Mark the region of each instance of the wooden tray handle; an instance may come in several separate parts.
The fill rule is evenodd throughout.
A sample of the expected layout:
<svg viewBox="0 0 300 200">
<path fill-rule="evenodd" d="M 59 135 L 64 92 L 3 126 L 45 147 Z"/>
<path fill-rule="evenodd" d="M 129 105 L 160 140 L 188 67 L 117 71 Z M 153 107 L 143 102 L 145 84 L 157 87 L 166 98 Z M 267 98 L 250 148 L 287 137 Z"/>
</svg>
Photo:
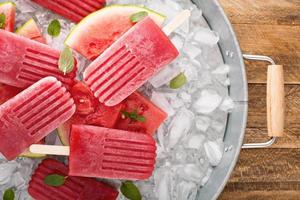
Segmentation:
<svg viewBox="0 0 300 200">
<path fill-rule="evenodd" d="M 285 104 L 284 81 L 284 77 L 283 66 L 281 65 L 269 65 L 268 67 L 267 82 L 267 117 L 268 135 L 272 137 L 280 137 L 284 136 L 284 132 L 285 112 Z"/>
</svg>

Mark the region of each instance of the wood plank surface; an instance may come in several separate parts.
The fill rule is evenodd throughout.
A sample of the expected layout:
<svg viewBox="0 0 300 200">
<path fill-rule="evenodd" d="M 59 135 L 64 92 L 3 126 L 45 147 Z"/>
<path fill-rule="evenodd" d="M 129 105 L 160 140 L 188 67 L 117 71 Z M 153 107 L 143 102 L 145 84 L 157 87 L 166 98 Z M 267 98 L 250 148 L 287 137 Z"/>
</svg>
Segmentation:
<svg viewBox="0 0 300 200">
<path fill-rule="evenodd" d="M 225 189 L 219 198 L 221 200 L 300 200 L 300 84 L 300 0 L 219 0 L 228 16 L 233 26 L 239 40 L 241 48 L 244 53 L 267 55 L 273 58 L 277 64 L 283 64 L 285 71 L 286 124 L 285 132 L 286 136 L 277 140 L 277 141 L 272 147 L 265 149 L 242 150 L 238 163 Z M 246 132 L 245 142 L 262 142 L 268 140 L 266 122 L 266 81 L 267 63 L 261 62 L 246 62 L 248 80 L 249 84 L 249 107 L 248 122 Z"/>
</svg>

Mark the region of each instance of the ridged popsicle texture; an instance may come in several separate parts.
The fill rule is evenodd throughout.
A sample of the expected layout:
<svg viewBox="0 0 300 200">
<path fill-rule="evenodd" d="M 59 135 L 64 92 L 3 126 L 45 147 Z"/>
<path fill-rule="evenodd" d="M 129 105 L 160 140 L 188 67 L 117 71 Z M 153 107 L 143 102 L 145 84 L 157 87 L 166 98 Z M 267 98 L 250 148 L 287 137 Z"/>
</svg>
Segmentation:
<svg viewBox="0 0 300 200">
<path fill-rule="evenodd" d="M 61 124 L 71 118 L 75 111 L 75 106 L 74 101 L 66 90 L 56 78 L 52 77 L 46 77 L 31 86 L 0 106 L 0 152 L 9 160 L 14 159 L 32 144 L 36 143 L 42 139 L 54 130 Z"/>
<path fill-rule="evenodd" d="M 32 176 L 31 180 L 29 184 L 29 193 L 34 199 L 41 200 L 93 200 L 115 200 L 118 195 L 118 191 L 110 186 L 96 180 L 88 178 L 84 178 L 68 176 L 68 167 L 56 160 L 52 159 L 45 159 L 40 164 Z M 57 174 L 63 176 L 68 177 L 63 185 L 58 187 L 47 186 L 44 182 L 45 177 L 52 174 Z"/>
<path fill-rule="evenodd" d="M 94 177 L 116 179 L 139 180 L 147 179 L 151 176 L 154 169 L 156 154 L 156 144 L 152 136 L 146 134 L 105 128 L 93 126 L 81 125 L 73 125 L 72 128 L 70 143 L 71 148 L 69 162 L 70 175 L 75 176 Z"/>
<path fill-rule="evenodd" d="M 25 88 L 31 85 L 41 79 L 48 76 L 54 76 L 63 83 L 65 87 L 70 88 L 74 84 L 74 80 L 76 76 L 76 65 L 72 72 L 65 75 L 65 74 L 58 69 L 58 64 L 60 52 L 46 45 L 12 33 L 6 31 L 0 30 L 0 82 L 13 86 L 21 88 Z"/>
<path fill-rule="evenodd" d="M 42 6 L 53 11 L 54 12 L 71 20 L 75 22 L 78 22 L 91 13 L 96 11 L 104 6 L 106 1 L 104 0 L 31 0 Z"/>
<path fill-rule="evenodd" d="M 90 88 L 94 94 L 95 97 L 99 99 L 100 102 L 108 106 L 113 106 L 118 104 L 135 91 L 152 77 L 157 72 L 176 58 L 179 54 L 179 52 L 169 39 L 155 23 L 151 18 L 146 18 L 134 26 L 119 39 L 109 48 L 94 61 L 90 64 L 84 72 L 84 81 Z"/>
</svg>

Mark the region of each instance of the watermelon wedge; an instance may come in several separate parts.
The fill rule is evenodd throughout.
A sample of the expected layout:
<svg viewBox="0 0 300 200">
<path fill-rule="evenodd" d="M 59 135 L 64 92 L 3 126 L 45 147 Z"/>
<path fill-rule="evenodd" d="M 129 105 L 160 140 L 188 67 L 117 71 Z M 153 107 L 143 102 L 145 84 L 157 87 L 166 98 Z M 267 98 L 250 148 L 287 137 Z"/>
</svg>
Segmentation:
<svg viewBox="0 0 300 200">
<path fill-rule="evenodd" d="M 71 129 L 71 125 L 76 124 L 95 125 L 109 128 L 113 128 L 120 115 L 120 112 L 123 106 L 122 104 L 117 105 L 113 107 L 108 107 L 98 101 L 93 95 L 89 88 L 82 82 L 78 82 L 70 91 L 75 102 L 76 106 L 76 112 L 70 120 L 58 127 L 58 134 L 62 143 L 65 145 L 69 145 L 69 137 Z"/>
<path fill-rule="evenodd" d="M 3 2 L 5 3 L 0 3 L 0 14 L 4 14 L 5 15 L 5 19 L 4 30 L 6 30 L 12 32 L 14 31 L 15 17 L 16 9 L 16 5 L 12 2 Z"/>
<path fill-rule="evenodd" d="M 167 117 L 167 114 L 138 92 L 135 92 L 126 99 L 123 104 L 124 104 L 121 112 L 122 114 L 118 120 L 116 124 L 115 128 L 118 129 L 129 131 L 146 133 L 151 135 L 155 133 L 155 132 L 164 121 Z M 137 120 L 134 118 L 127 117 L 126 114 L 135 113 L 139 115 L 137 116 L 143 117 L 143 120 Z"/>
<path fill-rule="evenodd" d="M 16 30 L 16 34 L 20 35 L 33 40 L 46 44 L 46 40 L 43 36 L 34 19 L 30 19 L 22 26 Z"/>
<path fill-rule="evenodd" d="M 98 11 L 91 14 L 85 18 L 74 28 L 65 41 L 66 45 L 70 47 L 81 54 L 88 59 L 93 60 L 96 58 L 115 41 L 135 24 L 129 19 L 133 14 L 144 11 L 148 13 L 148 14 L 158 25 L 162 25 L 166 17 L 160 14 L 146 8 L 134 5 L 111 5 L 113 6 L 108 6 Z"/>
</svg>

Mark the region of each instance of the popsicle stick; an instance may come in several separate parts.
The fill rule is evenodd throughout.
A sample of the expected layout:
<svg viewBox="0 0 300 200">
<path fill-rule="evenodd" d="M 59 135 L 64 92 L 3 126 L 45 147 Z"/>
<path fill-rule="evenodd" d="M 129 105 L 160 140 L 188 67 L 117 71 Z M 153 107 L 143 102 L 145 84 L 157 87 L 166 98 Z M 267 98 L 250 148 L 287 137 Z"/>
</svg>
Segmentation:
<svg viewBox="0 0 300 200">
<path fill-rule="evenodd" d="M 166 35 L 170 35 L 173 31 L 182 25 L 191 15 L 191 11 L 189 10 L 185 10 L 183 11 L 176 16 L 175 17 L 174 19 L 162 29 L 163 31 Z"/>
<path fill-rule="evenodd" d="M 45 145 L 41 145 L 33 144 L 35 145 L 31 145 L 29 149 L 31 153 L 45 154 L 50 155 L 54 155 L 69 156 L 70 154 L 70 147 L 68 146 L 63 146 Z"/>
</svg>

